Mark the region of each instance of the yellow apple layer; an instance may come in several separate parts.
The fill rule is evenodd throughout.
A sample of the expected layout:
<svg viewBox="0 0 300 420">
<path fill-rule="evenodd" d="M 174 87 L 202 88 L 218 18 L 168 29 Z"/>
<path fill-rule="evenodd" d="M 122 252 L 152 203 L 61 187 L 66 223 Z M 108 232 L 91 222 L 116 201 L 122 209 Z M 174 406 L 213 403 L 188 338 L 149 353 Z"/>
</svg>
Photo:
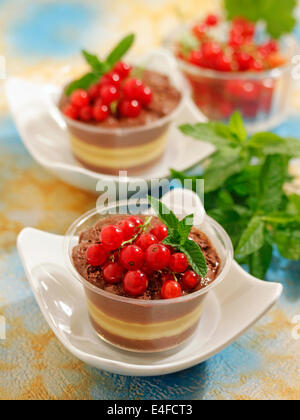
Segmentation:
<svg viewBox="0 0 300 420">
<path fill-rule="evenodd" d="M 117 169 L 121 167 L 132 168 L 146 164 L 156 159 L 161 156 L 166 146 L 167 140 L 167 135 L 165 134 L 152 142 L 136 146 L 117 148 L 107 148 L 89 144 L 79 139 L 72 135 L 71 138 L 71 142 L 74 154 L 81 160 L 92 166 Z"/>
<path fill-rule="evenodd" d="M 98 324 L 103 329 L 110 332 L 112 334 L 131 340 L 152 340 L 176 336 L 181 334 L 185 331 L 190 328 L 198 322 L 203 312 L 203 304 L 201 304 L 195 310 L 180 318 L 170 321 L 158 323 L 145 324 L 131 323 L 110 317 L 97 308 L 92 302 L 88 300 L 88 307 L 90 315 L 96 324 Z"/>
</svg>

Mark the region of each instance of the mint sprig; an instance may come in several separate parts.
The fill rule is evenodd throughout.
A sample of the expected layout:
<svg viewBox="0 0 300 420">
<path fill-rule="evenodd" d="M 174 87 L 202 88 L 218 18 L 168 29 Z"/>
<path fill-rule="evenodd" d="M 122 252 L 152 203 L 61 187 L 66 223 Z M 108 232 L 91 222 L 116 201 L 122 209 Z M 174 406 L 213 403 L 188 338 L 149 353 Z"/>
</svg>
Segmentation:
<svg viewBox="0 0 300 420">
<path fill-rule="evenodd" d="M 121 40 L 118 44 L 110 53 L 104 61 L 101 61 L 96 55 L 92 54 L 85 50 L 82 51 L 83 56 L 88 64 L 91 68 L 91 71 L 80 78 L 69 84 L 65 91 L 67 96 L 70 96 L 74 90 L 81 89 L 87 89 L 94 84 L 97 83 L 102 76 L 112 70 L 115 65 L 128 51 L 132 46 L 134 42 L 135 38 L 135 34 L 130 34 Z"/>
<path fill-rule="evenodd" d="M 189 239 L 189 235 L 193 225 L 194 215 L 190 215 L 180 221 L 172 211 L 164 204 L 160 201 L 149 195 L 148 199 L 151 206 L 162 222 L 167 226 L 169 233 L 168 237 L 162 242 L 166 245 L 169 245 L 185 254 L 191 266 L 196 273 L 202 277 L 205 278 L 208 272 L 206 260 L 201 249 L 193 240 Z"/>
<path fill-rule="evenodd" d="M 234 113 L 228 125 L 217 122 L 212 122 L 192 125 L 188 124 L 181 126 L 180 130 L 185 134 L 197 139 L 211 143 L 216 147 L 216 151 L 204 166 L 203 176 L 193 176 L 171 169 L 171 175 L 183 183 L 185 179 L 191 180 L 195 192 L 197 180 L 201 178 L 205 180 L 205 200 L 207 213 L 221 224 L 231 237 L 235 250 L 236 259 L 241 263 L 248 265 L 251 273 L 260 278 L 264 278 L 272 260 L 273 250 L 278 248 L 283 257 L 293 260 L 300 260 L 300 197 L 296 195 L 289 195 L 285 192 L 284 185 L 293 179 L 288 172 L 288 166 L 291 158 L 300 157 L 300 140 L 293 138 L 283 138 L 275 134 L 262 132 L 252 136 L 248 136 L 240 113 Z"/>
<path fill-rule="evenodd" d="M 237 17 L 244 17 L 254 22 L 265 21 L 267 31 L 273 38 L 279 38 L 283 35 L 292 32 L 296 24 L 296 20 L 294 14 L 295 9 L 297 5 L 297 0 L 287 0 L 283 1 L 273 0 L 225 0 L 225 7 L 228 19 L 233 19 Z"/>
</svg>

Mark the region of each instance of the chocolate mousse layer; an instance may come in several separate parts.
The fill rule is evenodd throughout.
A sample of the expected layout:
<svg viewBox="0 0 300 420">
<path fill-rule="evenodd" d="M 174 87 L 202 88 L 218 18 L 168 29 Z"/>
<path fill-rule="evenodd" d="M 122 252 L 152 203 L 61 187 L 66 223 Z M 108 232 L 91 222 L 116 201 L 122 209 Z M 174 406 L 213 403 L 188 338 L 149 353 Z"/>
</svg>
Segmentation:
<svg viewBox="0 0 300 420">
<path fill-rule="evenodd" d="M 101 267 L 91 267 L 86 260 L 86 251 L 91 244 L 99 243 L 100 232 L 106 225 L 117 224 L 128 216 L 115 215 L 102 218 L 95 226 L 82 232 L 79 238 L 79 244 L 73 248 L 73 264 L 80 275 L 100 291 L 85 287 L 90 318 L 93 326 L 101 337 L 119 347 L 135 351 L 160 351 L 175 347 L 190 337 L 195 330 L 201 317 L 205 298 L 205 294 L 195 297 L 194 292 L 204 288 L 215 280 L 220 270 L 220 259 L 215 249 L 206 235 L 193 227 L 190 236 L 201 248 L 207 261 L 208 269 L 207 277 L 202 279 L 197 289 L 191 292 L 184 292 L 186 299 L 180 301 L 176 299 L 167 301 L 161 300 L 161 291 L 162 283 L 160 274 L 156 273 L 149 281 L 149 286 L 144 295 L 134 299 L 126 294 L 121 283 L 116 285 L 108 285 L 104 280 Z M 150 229 L 161 222 L 158 218 L 153 218 Z M 143 221 L 145 216 L 140 216 Z M 101 290 L 108 292 L 104 294 Z"/>
<path fill-rule="evenodd" d="M 171 121 L 167 119 L 159 123 L 160 119 L 169 115 L 177 108 L 181 100 L 181 94 L 171 83 L 167 76 L 153 71 L 145 70 L 140 77 L 146 85 L 151 88 L 153 95 L 152 101 L 148 107 L 142 110 L 137 118 L 122 118 L 118 115 L 112 115 L 103 122 L 75 122 L 67 120 L 71 143 L 74 155 L 81 164 L 94 171 L 116 175 L 122 170 L 127 170 L 129 175 L 137 175 L 155 164 L 161 159 L 167 144 L 167 131 Z M 59 104 L 60 110 L 66 105 L 68 98 L 63 94 Z M 129 130 L 136 128 L 136 131 Z"/>
</svg>

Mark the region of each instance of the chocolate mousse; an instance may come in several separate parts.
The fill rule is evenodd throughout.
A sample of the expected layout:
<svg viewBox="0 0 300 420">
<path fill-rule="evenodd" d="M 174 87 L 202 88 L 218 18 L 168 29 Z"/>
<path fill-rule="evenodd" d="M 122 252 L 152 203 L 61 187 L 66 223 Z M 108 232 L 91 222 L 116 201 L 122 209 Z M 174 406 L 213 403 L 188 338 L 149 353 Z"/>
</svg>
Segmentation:
<svg viewBox="0 0 300 420">
<path fill-rule="evenodd" d="M 120 171 L 127 171 L 129 175 L 137 175 L 146 171 L 161 159 L 166 148 L 167 142 L 167 131 L 174 117 L 174 113 L 181 103 L 182 95 L 172 83 L 168 76 L 148 69 L 134 67 L 122 61 L 116 61 L 112 62 L 110 56 L 103 64 L 96 56 L 83 52 L 92 72 L 88 73 L 78 80 L 71 82 L 63 91 L 58 105 L 65 119 L 70 135 L 70 141 L 74 156 L 84 167 L 97 172 L 118 175 Z M 120 45 L 113 56 L 120 54 Z M 122 50 L 124 45 L 122 40 L 121 44 Z"/>
<path fill-rule="evenodd" d="M 73 259 L 74 265 L 79 274 L 86 280 L 92 284 L 108 292 L 121 296 L 129 297 L 124 290 L 122 283 L 115 285 L 110 285 L 106 283 L 103 277 L 103 271 L 101 267 L 93 267 L 86 262 L 86 254 L 87 250 L 91 244 L 98 243 L 101 231 L 103 227 L 112 224 L 117 224 L 126 218 L 126 216 L 115 215 L 117 216 L 110 216 L 100 221 L 93 227 L 81 233 L 78 246 L 74 247 L 73 252 Z M 208 272 L 207 277 L 201 280 L 197 288 L 191 291 L 183 291 L 183 295 L 192 293 L 205 287 L 215 280 L 218 274 L 220 264 L 220 260 L 215 249 L 206 235 L 193 227 L 190 234 L 190 239 L 194 240 L 201 248 L 205 256 L 208 267 Z M 162 283 L 161 274 L 154 273 L 148 288 L 142 296 L 137 297 L 137 299 L 148 300 L 156 300 L 161 299 L 161 287 Z M 152 227 L 161 223 L 158 217 L 152 218 Z M 144 221 L 146 216 L 138 216 Z"/>
<path fill-rule="evenodd" d="M 205 278 L 198 277 L 197 284 L 191 285 L 190 281 L 185 284 L 185 275 L 192 273 L 191 267 L 186 267 L 186 274 L 180 273 L 171 273 L 169 266 L 162 270 L 150 272 L 143 268 L 139 271 L 146 270 L 148 280 L 145 290 L 134 295 L 130 289 L 126 289 L 124 280 L 125 272 L 122 280 L 114 284 L 108 283 L 104 277 L 105 264 L 101 266 L 87 263 L 87 252 L 94 245 L 101 245 L 100 241 L 101 235 L 107 227 L 116 226 L 123 226 L 122 223 L 128 223 L 128 216 L 112 215 L 102 219 L 92 227 L 80 233 L 78 245 L 73 248 L 72 257 L 74 266 L 77 271 L 86 281 L 85 289 L 91 323 L 100 337 L 118 347 L 129 350 L 147 352 L 160 351 L 173 348 L 187 340 L 196 329 L 203 311 L 205 294 L 192 296 L 198 291 L 205 288 L 217 278 L 221 266 L 221 262 L 216 250 L 209 239 L 204 233 L 193 227 L 189 236 L 201 249 L 207 264 L 207 274 Z M 152 217 L 151 222 L 143 232 L 149 238 L 152 232 L 161 232 L 162 223 L 158 217 Z M 177 285 L 181 291 L 180 295 L 166 296 L 164 289 L 165 284 L 172 286 Z M 114 263 L 122 262 L 122 251 L 111 257 Z M 142 216 L 135 216 L 146 226 L 149 218 Z M 187 300 L 181 301 L 171 297 L 185 296 Z M 140 244 L 137 238 L 134 242 Z"/>
<path fill-rule="evenodd" d="M 140 75 L 140 79 L 145 85 L 151 89 L 153 96 L 152 101 L 145 108 L 141 109 L 140 114 L 136 117 L 124 117 L 117 113 L 108 115 L 107 119 L 100 121 L 91 120 L 89 121 L 81 121 L 97 127 L 110 128 L 128 128 L 146 125 L 166 116 L 172 113 L 179 105 L 181 98 L 181 93 L 172 85 L 168 76 L 151 70 L 144 70 Z M 70 102 L 64 91 L 59 104 L 60 109 L 63 111 L 66 106 Z"/>
</svg>

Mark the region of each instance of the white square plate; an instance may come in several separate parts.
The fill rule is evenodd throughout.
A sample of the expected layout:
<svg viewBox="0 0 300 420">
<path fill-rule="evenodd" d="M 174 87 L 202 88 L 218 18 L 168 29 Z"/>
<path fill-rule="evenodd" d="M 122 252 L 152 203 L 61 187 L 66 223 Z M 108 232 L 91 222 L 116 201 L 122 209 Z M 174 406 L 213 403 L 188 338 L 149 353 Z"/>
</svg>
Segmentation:
<svg viewBox="0 0 300 420">
<path fill-rule="evenodd" d="M 116 349 L 98 338 L 90 324 L 88 317 L 85 297 L 81 284 L 72 279 L 66 268 L 66 263 L 63 256 L 63 237 L 43 232 L 30 228 L 25 228 L 18 237 L 18 248 L 30 285 L 41 310 L 47 322 L 61 343 L 75 356 L 82 361 L 97 368 L 111 372 L 131 376 L 145 376 L 162 375 L 182 370 L 198 364 L 210 358 L 228 346 L 240 336 L 257 321 L 276 303 L 282 292 L 282 285 L 259 281 L 245 272 L 238 264 L 234 262 L 227 278 L 208 295 L 203 317 L 196 333 L 187 344 L 170 352 L 151 354 L 137 354 Z"/>
</svg>

